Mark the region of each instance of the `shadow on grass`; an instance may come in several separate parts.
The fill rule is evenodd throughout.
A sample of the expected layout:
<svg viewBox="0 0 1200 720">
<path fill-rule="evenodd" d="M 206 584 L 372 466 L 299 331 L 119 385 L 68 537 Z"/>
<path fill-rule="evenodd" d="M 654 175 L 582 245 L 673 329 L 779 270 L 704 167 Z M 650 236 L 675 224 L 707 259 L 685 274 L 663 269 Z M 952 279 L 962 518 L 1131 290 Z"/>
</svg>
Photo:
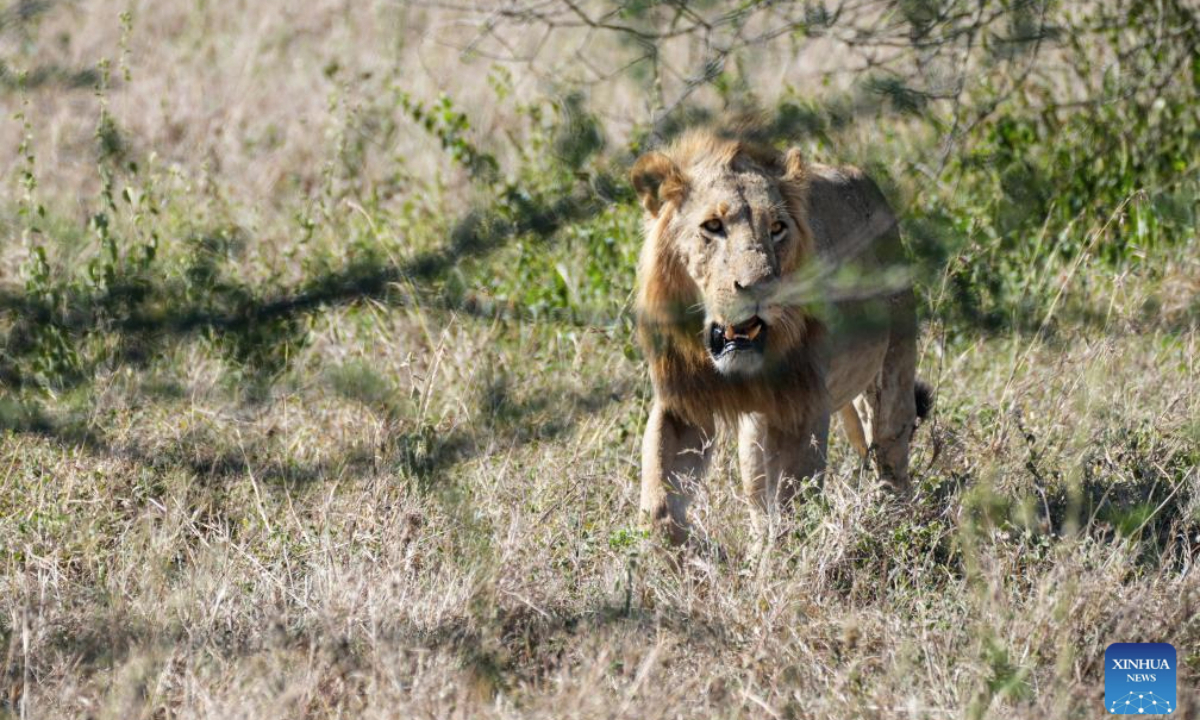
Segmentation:
<svg viewBox="0 0 1200 720">
<path fill-rule="evenodd" d="M 606 176 L 559 197 L 539 200 L 510 193 L 493 209 L 470 212 L 455 225 L 446 246 L 419 254 L 405 263 L 392 263 L 373 257 L 353 262 L 341 269 L 316 276 L 297 287 L 271 295 L 220 274 L 215 258 L 230 241 L 219 234 L 196 239 L 197 253 L 185 280 L 159 277 L 145 270 L 116 273 L 99 289 L 44 281 L 39 287 L 0 288 L 0 315 L 12 318 L 12 326 L 0 343 L 0 383 L 14 388 L 38 382 L 29 366 L 51 367 L 50 380 L 57 387 L 72 387 L 87 381 L 92 373 L 75 350 L 86 338 L 101 333 L 114 338 L 117 349 L 108 360 L 137 365 L 160 350 L 164 342 L 176 337 L 201 335 L 213 338 L 231 359 L 270 375 L 282 370 L 279 347 L 302 344 L 305 329 L 300 320 L 310 314 L 368 299 L 399 305 L 416 300 L 426 307 L 446 309 L 482 317 L 512 314 L 512 308 L 495 308 L 467 293 L 437 292 L 434 285 L 465 258 L 482 259 L 519 237 L 548 241 L 562 226 L 590 217 L 615 199 L 628 200 L 627 191 Z"/>
<path fill-rule="evenodd" d="M 739 641 L 721 619 L 704 614 L 665 608 L 650 610 L 601 601 L 581 609 L 562 606 L 494 605 L 486 618 L 454 617 L 430 628 L 414 627 L 399 631 L 391 641 L 433 652 L 449 651 L 484 689 L 494 693 L 512 689 L 516 683 L 538 683 L 559 670 L 582 640 L 625 634 L 631 637 L 671 637 L 695 649 L 706 646 L 715 651 L 724 651 Z"/>
<path fill-rule="evenodd" d="M 404 623 L 392 630 L 374 629 L 368 643 L 365 638 L 341 635 L 328 623 L 298 623 L 293 630 L 257 617 L 261 625 L 212 628 L 211 632 L 193 630 L 164 618 L 160 622 L 123 615 L 115 618 L 107 608 L 90 607 L 83 621 L 59 628 L 40 652 L 60 653 L 71 657 L 82 676 L 111 671 L 139 653 L 154 657 L 157 649 L 170 653 L 199 648 L 216 653 L 223 662 L 235 662 L 268 651 L 291 650 L 344 671 L 374 666 L 383 659 L 396 659 L 392 652 L 418 650 L 424 658 L 431 654 L 452 657 L 476 685 L 475 690 L 493 695 L 517 689 L 521 684 L 544 682 L 567 663 L 577 662 L 579 646 L 595 642 L 598 638 L 626 636 L 640 641 L 647 637 L 672 638 L 690 647 L 720 653 L 739 641 L 721 619 L 693 612 L 626 610 L 619 606 L 601 602 L 579 608 L 553 605 L 534 610 L 526 605 L 497 604 L 486 618 L 457 615 L 430 627 Z M 0 700 L 0 711 L 17 709 L 22 690 L 18 676 L 10 693 Z"/>
<path fill-rule="evenodd" d="M 1200 515 L 1196 514 L 1200 476 L 1200 436 L 1188 437 L 1188 430 L 1169 437 L 1156 428 L 1123 426 L 1105 429 L 1082 457 L 1068 453 L 1039 454 L 1035 438 L 1018 425 L 1030 447 L 1028 456 L 1000 476 L 995 469 L 957 469 L 946 474 L 917 472 L 918 491 L 904 499 L 885 496 L 877 498 L 853 531 L 852 552 L 835 553 L 827 567 L 828 586 L 851 600 L 874 602 L 886 597 L 901 597 L 915 585 L 926 589 L 970 580 L 974 570 L 998 555 L 1013 572 L 1013 582 L 1019 585 L 1041 580 L 1047 567 L 1062 560 L 1061 551 L 1075 552 L 1092 545 L 1123 547 L 1132 572 L 1185 573 L 1200 556 Z M 825 523 L 829 510 L 820 501 L 802 506 L 800 517 L 805 528 Z"/>
<path fill-rule="evenodd" d="M 1069 455 L 1043 455 L 1036 450 L 1036 438 L 1017 423 L 1030 451 L 1024 462 L 1024 477 L 1006 479 L 1006 486 L 1016 479 L 1015 488 L 1001 491 L 976 476 L 953 474 L 927 486 L 923 504 L 934 518 L 958 515 L 957 532 L 975 536 L 968 545 L 983 542 L 1020 547 L 1024 561 L 1037 564 L 1051 557 L 1050 549 L 1064 538 L 1081 537 L 1103 544 L 1127 543 L 1135 550 L 1134 563 L 1145 568 L 1184 570 L 1200 556 L 1195 538 L 1200 536 L 1200 518 L 1195 511 L 1198 487 L 1196 469 L 1200 464 L 1200 445 L 1194 437 L 1164 437 L 1158 429 L 1123 426 L 1106 430 L 1081 458 Z"/>
<path fill-rule="evenodd" d="M 369 300 L 401 305 L 409 303 L 481 317 L 522 316 L 520 307 L 495 307 L 484 297 L 446 281 L 464 257 L 479 262 L 519 237 L 547 242 L 563 227 L 586 220 L 614 202 L 631 202 L 632 193 L 621 171 L 633 158 L 618 153 L 612 161 L 613 171 L 597 173 L 556 194 L 530 195 L 515 187 L 499 188 L 490 206 L 471 211 L 457 221 L 444 245 L 396 264 L 375 253 L 312 277 L 287 290 L 253 287 L 221 268 L 222 247 L 231 242 L 219 232 L 195 240 L 196 256 L 181 277 L 169 277 L 149 259 L 143 268 L 117 267 L 98 288 L 51 278 L 22 287 L 0 287 L 0 316 L 11 318 L 11 326 L 0 341 L 0 384 L 10 387 L 48 383 L 67 388 L 87 381 L 94 369 L 76 348 L 87 338 L 100 334 L 113 338 L 115 348 L 105 360 L 135 366 L 156 354 L 171 338 L 201 336 L 212 339 L 228 358 L 267 378 L 278 374 L 287 361 L 280 349 L 302 344 L 306 335 L 305 318 L 333 307 Z M 994 301 L 1004 293 L 1002 280 L 993 273 L 974 278 L 966 270 L 952 274 L 946 308 L 940 311 L 958 327 L 985 334 L 1032 332 L 1053 335 L 1055 327 L 1042 327 L 1043 307 L 1023 307 L 1020 297 L 1000 307 Z M 765 116 L 756 137 L 759 141 L 820 137 L 872 113 L 885 98 L 869 92 L 870 104 L 860 100 L 825 107 L 785 102 Z M 905 221 L 913 261 L 926 276 L 937 276 L 953 250 L 964 242 L 952 216 Z M 1107 312 L 1063 308 L 1058 314 L 1065 322 L 1093 327 L 1107 323 Z M 688 122 L 661 128 L 661 137 L 670 137 L 692 122 L 713 119 L 703 112 L 680 110 L 676 117 Z M 1196 327 L 1200 312 L 1174 319 L 1179 332 Z M 887 186 L 886 168 L 873 168 Z"/>
<path fill-rule="evenodd" d="M 47 277 L 22 287 L 0 287 L 0 315 L 13 318 L 12 326 L 0 342 L 0 383 L 12 387 L 49 382 L 68 388 L 86 381 L 94 373 L 76 349 L 84 339 L 100 333 L 116 339 L 110 362 L 135 365 L 154 355 L 167 339 L 198 335 L 212 338 L 229 358 L 269 377 L 284 365 L 277 348 L 303 342 L 305 317 L 332 307 L 368 300 L 397 304 L 419 302 L 423 305 L 483 317 L 522 315 L 520 307 L 492 307 L 487 299 L 443 282 L 465 257 L 478 262 L 519 237 L 546 242 L 563 227 L 589 219 L 613 203 L 634 200 L 623 170 L 633 159 L 621 154 L 612 161 L 615 170 L 587 175 L 573 187 L 546 195 L 530 194 L 515 186 L 499 189 L 490 206 L 471 211 L 457 221 L 443 247 L 421 253 L 403 263 L 388 262 L 377 253 L 308 279 L 293 288 L 274 291 L 253 287 L 224 271 L 221 265 L 229 245 L 245 241 L 224 236 L 223 230 L 193 240 L 197 252 L 182 277 L 169 277 L 153 263 L 152 251 L 144 260 L 123 260 L 127 264 L 103 269 L 104 282 L 95 287 Z M 766 121 L 755 138 L 766 143 L 784 137 L 821 135 L 844 121 L 815 108 L 784 104 Z M 51 368 L 34 378 L 29 365 Z"/>
<path fill-rule="evenodd" d="M 204 436 L 185 437 L 166 447 L 113 442 L 84 422 L 56 419 L 35 404 L 0 403 L 0 430 L 41 437 L 65 447 L 80 448 L 96 456 L 128 462 L 159 472 L 185 471 L 206 485 L 249 475 L 262 483 L 294 486 L 344 478 L 348 474 L 379 474 L 398 472 L 412 480 L 419 491 L 430 492 L 448 483 L 446 471 L 455 465 L 483 455 L 495 447 L 509 449 L 560 437 L 573 429 L 581 417 L 589 416 L 622 399 L 627 389 L 599 386 L 587 391 L 544 392 L 520 401 L 506 396 L 498 405 L 493 393 L 483 392 L 474 415 L 482 421 L 444 431 L 427 424 L 408 427 L 386 435 L 378 447 L 359 445 L 343 448 L 322 461 L 306 462 L 283 458 L 276 442 L 257 439 L 230 449 L 228 440 Z"/>
<path fill-rule="evenodd" d="M 74 69 L 56 64 L 41 64 L 21 76 L 16 75 L 0 60 L 0 90 L 11 92 L 24 88 L 30 90 L 41 88 L 47 86 L 56 86 L 68 89 L 94 88 L 100 80 L 100 74 L 93 68 Z"/>
</svg>

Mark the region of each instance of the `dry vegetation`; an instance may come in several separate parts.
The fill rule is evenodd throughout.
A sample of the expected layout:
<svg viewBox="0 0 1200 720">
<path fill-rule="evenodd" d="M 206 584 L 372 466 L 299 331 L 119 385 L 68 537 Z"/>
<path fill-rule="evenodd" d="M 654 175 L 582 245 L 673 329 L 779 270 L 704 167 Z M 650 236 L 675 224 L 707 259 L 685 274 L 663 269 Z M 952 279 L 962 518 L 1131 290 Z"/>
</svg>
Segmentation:
<svg viewBox="0 0 1200 720">
<path fill-rule="evenodd" d="M 1179 21 L 1152 45 L 1139 46 L 1137 16 L 1113 40 L 1059 32 L 1049 52 L 987 65 L 964 49 L 948 64 L 978 81 L 961 97 L 895 83 L 856 84 L 872 67 L 913 61 L 886 43 L 873 55 L 844 38 L 755 40 L 779 19 L 753 16 L 735 38 L 631 38 L 583 23 L 557 3 L 554 17 L 402 2 L 12 2 L 0 6 L 0 342 L 0 717 L 782 717 L 943 718 L 1092 717 L 1103 711 L 1103 651 L 1110 642 L 1173 642 L 1179 653 L 1179 713 L 1200 713 L 1200 471 L 1200 261 L 1197 212 L 1196 24 Z M 639 218 L 620 174 L 631 153 L 689 112 L 752 103 L 765 107 L 817 159 L 867 164 L 903 211 L 925 298 L 922 374 L 938 387 L 937 413 L 915 442 L 916 498 L 891 501 L 836 439 L 826 487 L 769 556 L 751 561 L 748 518 L 725 446 L 694 511 L 724 551 L 673 572 L 636 523 L 637 450 L 650 390 L 627 317 Z M 1054 89 L 1074 77 L 1095 78 L 1105 103 L 1053 111 Z M 1071 54 L 1073 42 L 1093 52 L 1094 64 L 1061 74 L 1019 72 Z M 1125 74 L 1150 85 L 1108 88 L 1111 57 L 1130 47 Z M 715 44 L 733 50 L 719 73 L 674 72 L 703 60 Z M 663 29 L 663 18 L 630 4 L 613 22 Z M 881 33 L 893 3 L 850 3 Z M 1062 29 L 1078 18 L 1055 4 L 1045 10 Z M 658 42 L 657 75 L 635 60 Z M 697 17 L 717 18 L 724 3 L 701 3 Z M 1159 75 L 1136 65 L 1150 46 Z M 614 2 L 582 3 L 588 20 Z"/>
</svg>

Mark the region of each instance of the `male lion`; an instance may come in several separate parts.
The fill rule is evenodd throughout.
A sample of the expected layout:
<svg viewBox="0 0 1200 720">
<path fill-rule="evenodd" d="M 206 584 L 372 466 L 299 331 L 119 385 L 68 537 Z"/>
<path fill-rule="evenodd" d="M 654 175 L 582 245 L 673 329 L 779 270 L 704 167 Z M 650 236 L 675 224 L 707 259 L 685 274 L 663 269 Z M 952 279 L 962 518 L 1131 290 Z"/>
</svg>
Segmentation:
<svg viewBox="0 0 1200 720">
<path fill-rule="evenodd" d="M 643 444 L 641 506 L 644 519 L 678 545 L 688 540 L 689 491 L 707 467 L 717 417 L 737 424 L 742 485 L 749 496 L 760 541 L 768 537 L 776 508 L 789 500 L 797 482 L 807 478 L 821 482 L 831 413 L 838 410 L 849 440 L 862 456 L 870 456 L 885 483 L 898 493 L 908 490 L 908 447 L 918 416 L 923 417 L 931 402 L 929 390 L 915 380 L 917 322 L 912 291 L 903 277 L 897 277 L 903 253 L 893 213 L 876 185 L 856 168 L 806 164 L 797 148 L 783 154 L 744 135 L 698 129 L 661 151 L 645 153 L 636 163 L 630 177 L 645 209 L 646 238 L 639 261 L 637 307 L 640 341 L 649 361 L 655 396 Z"/>
</svg>

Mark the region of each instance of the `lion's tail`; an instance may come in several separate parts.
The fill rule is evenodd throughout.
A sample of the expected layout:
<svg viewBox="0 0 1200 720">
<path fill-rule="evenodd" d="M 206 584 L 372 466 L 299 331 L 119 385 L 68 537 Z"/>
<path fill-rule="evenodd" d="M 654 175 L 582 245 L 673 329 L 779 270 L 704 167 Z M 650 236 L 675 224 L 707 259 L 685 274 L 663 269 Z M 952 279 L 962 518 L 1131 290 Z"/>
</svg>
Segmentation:
<svg viewBox="0 0 1200 720">
<path fill-rule="evenodd" d="M 917 379 L 914 387 L 915 391 L 916 413 L 918 418 L 923 421 L 928 417 L 933 408 L 935 396 L 933 388 L 925 380 Z"/>
</svg>

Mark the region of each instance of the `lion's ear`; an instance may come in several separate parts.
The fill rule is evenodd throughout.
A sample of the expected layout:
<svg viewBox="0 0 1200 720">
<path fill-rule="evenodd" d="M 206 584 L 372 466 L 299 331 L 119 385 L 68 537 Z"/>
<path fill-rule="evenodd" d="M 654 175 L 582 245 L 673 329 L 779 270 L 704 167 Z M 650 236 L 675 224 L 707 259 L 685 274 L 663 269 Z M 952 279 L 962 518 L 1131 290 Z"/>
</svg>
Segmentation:
<svg viewBox="0 0 1200 720">
<path fill-rule="evenodd" d="M 783 172 L 782 177 L 783 181 L 796 182 L 804 180 L 807 173 L 807 167 L 801 151 L 796 147 L 792 147 L 787 150 L 782 159 L 782 168 Z"/>
<path fill-rule="evenodd" d="M 633 186 L 638 195 L 643 206 L 650 215 L 657 217 L 663 205 L 670 201 L 678 201 L 682 196 L 685 186 L 683 175 L 678 168 L 667 156 L 660 152 L 650 152 L 641 156 L 634 165 L 630 175 Z"/>
</svg>

